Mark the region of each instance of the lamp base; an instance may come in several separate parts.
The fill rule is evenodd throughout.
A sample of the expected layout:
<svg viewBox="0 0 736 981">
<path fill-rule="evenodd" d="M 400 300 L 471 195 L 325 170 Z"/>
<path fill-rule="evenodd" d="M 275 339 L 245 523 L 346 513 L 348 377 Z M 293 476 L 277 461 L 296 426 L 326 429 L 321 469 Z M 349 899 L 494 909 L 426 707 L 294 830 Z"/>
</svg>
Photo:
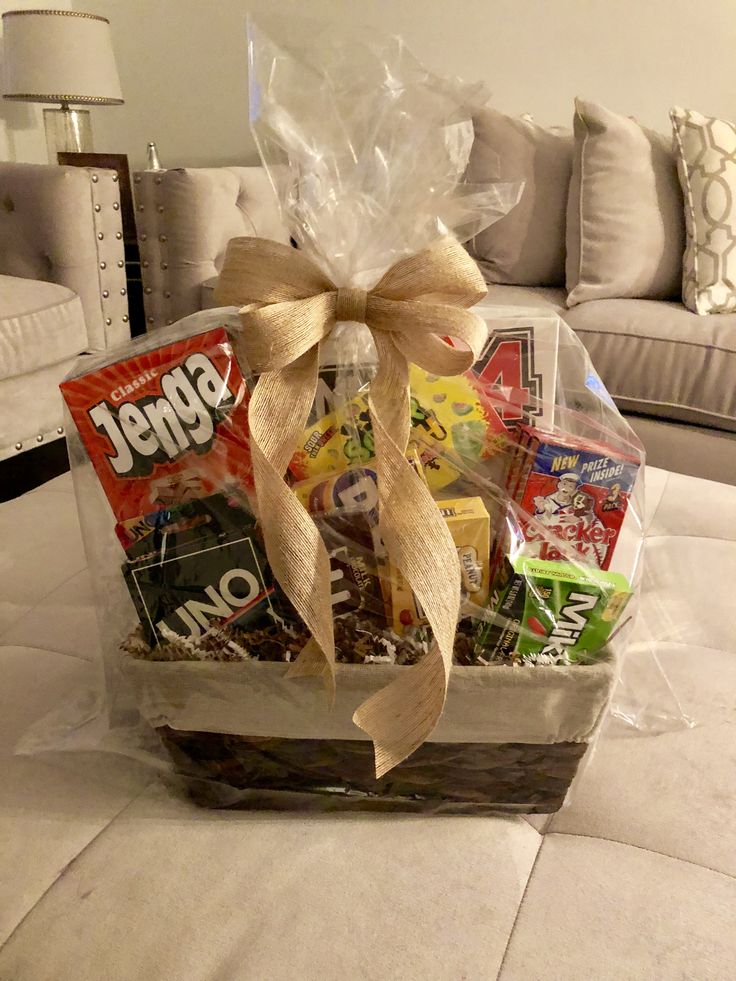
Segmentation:
<svg viewBox="0 0 736 981">
<path fill-rule="evenodd" d="M 89 110 L 72 109 L 64 104 L 61 109 L 43 109 L 48 156 L 51 163 L 57 163 L 57 152 L 93 152 L 93 144 L 90 114 Z"/>
</svg>

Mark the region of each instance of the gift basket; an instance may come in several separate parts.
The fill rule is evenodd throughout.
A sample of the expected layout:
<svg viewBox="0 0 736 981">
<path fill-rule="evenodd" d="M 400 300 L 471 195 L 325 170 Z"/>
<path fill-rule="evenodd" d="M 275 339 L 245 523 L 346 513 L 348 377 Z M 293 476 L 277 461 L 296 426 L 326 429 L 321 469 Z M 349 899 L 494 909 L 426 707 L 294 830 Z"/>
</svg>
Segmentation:
<svg viewBox="0 0 736 981">
<path fill-rule="evenodd" d="M 231 241 L 217 287 L 222 308 L 196 315 L 111 353 L 83 359 L 62 386 L 80 520 L 98 597 L 104 651 L 105 721 L 112 732 L 140 725 L 152 731 L 194 799 L 215 806 L 548 812 L 558 809 L 608 706 L 618 671 L 623 627 L 632 619 L 641 561 L 642 451 L 569 328 L 553 312 L 484 306 L 485 283 L 461 243 L 514 206 L 521 186 L 464 184 L 475 90 L 430 76 L 396 40 L 351 45 L 325 42 L 307 52 L 279 45 L 250 26 L 251 125 L 292 238 L 292 247 L 254 238 Z"/>
</svg>

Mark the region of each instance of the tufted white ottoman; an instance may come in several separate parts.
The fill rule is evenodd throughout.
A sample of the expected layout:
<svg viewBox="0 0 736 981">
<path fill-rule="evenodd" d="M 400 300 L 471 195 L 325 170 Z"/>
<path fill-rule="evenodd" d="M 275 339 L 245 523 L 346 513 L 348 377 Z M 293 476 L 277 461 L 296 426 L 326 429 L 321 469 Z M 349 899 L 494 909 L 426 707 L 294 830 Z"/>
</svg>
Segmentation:
<svg viewBox="0 0 736 981">
<path fill-rule="evenodd" d="M 89 685 L 99 644 L 69 475 L 0 507 L 0 977 L 4 981 L 261 981 L 331 979 L 590 981 L 601 979 L 732 979 L 736 954 L 736 603 L 736 488 L 649 469 L 647 488 L 647 559 L 641 617 L 629 663 L 632 673 L 653 654 L 660 660 L 695 727 L 638 739 L 618 723 L 608 724 L 567 808 L 551 818 L 291 815 L 202 811 L 169 795 L 156 779 L 123 757 L 25 758 L 12 756 L 12 746 L 27 725 Z"/>
</svg>

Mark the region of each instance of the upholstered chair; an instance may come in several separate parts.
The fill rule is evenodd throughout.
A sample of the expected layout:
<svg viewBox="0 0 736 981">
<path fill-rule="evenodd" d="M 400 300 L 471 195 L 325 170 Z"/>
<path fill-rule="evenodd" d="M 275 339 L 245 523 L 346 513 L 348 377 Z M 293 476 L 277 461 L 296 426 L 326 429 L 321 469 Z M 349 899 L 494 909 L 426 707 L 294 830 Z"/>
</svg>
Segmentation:
<svg viewBox="0 0 736 981">
<path fill-rule="evenodd" d="M 219 168 L 179 169 L 137 172 L 134 176 L 134 190 L 147 330 L 154 330 L 189 314 L 214 305 L 213 291 L 229 240 L 234 237 L 258 235 L 284 242 L 288 240 L 267 174 L 262 167 L 223 167 Z"/>
<path fill-rule="evenodd" d="M 103 350 L 124 343 L 130 336 L 118 179 L 114 171 L 58 166 L 0 163 L 0 461 L 63 436 L 62 401 L 57 387 L 82 352 Z"/>
</svg>

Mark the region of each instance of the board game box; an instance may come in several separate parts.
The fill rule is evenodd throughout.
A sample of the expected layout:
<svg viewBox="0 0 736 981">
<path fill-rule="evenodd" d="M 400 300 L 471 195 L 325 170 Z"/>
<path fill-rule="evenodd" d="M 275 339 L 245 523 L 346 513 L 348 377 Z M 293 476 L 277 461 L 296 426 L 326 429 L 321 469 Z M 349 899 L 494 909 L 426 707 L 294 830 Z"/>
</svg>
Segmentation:
<svg viewBox="0 0 736 981">
<path fill-rule="evenodd" d="M 225 328 L 216 328 L 118 361 L 68 380 L 59 386 L 118 523 L 230 487 L 244 496 L 252 489 L 251 459 L 248 440 L 248 390 Z"/>
</svg>

